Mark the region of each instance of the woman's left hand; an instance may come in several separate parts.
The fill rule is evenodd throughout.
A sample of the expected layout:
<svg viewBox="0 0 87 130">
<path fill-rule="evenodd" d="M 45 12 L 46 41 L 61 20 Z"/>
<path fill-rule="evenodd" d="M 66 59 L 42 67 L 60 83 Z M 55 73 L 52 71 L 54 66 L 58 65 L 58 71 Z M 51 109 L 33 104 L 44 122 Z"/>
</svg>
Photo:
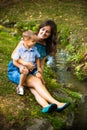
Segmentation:
<svg viewBox="0 0 87 130">
<path fill-rule="evenodd" d="M 41 79 L 42 83 L 45 84 L 45 82 L 43 78 L 41 73 L 39 71 L 36 75 L 37 78 Z"/>
<path fill-rule="evenodd" d="M 42 76 L 40 72 L 37 72 L 36 77 L 41 78 Z"/>
</svg>

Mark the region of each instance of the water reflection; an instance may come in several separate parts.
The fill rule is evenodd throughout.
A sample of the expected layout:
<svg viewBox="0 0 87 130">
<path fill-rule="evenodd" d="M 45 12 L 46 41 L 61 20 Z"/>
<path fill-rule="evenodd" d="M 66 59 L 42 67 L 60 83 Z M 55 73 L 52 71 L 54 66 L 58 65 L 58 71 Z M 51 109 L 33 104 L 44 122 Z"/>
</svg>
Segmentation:
<svg viewBox="0 0 87 130">
<path fill-rule="evenodd" d="M 75 113 L 75 118 L 73 123 L 72 128 L 68 129 L 71 130 L 77 129 L 82 130 L 87 130 L 87 82 L 84 82 L 80 81 L 73 75 L 72 74 L 70 71 L 67 71 L 66 62 L 68 55 L 68 53 L 66 51 L 62 50 L 58 50 L 57 54 L 55 58 L 56 66 L 58 74 L 58 82 L 59 82 L 63 85 L 67 87 L 73 87 L 75 92 L 76 91 L 77 91 L 83 95 L 83 98 L 81 104 L 80 103 Z"/>
</svg>

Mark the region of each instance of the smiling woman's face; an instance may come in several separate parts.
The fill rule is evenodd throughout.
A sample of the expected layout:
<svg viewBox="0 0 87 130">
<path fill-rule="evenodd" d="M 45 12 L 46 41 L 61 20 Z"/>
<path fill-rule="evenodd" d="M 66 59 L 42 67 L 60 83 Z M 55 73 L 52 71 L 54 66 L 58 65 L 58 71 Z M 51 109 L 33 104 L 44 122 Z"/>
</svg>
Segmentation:
<svg viewBox="0 0 87 130">
<path fill-rule="evenodd" d="M 48 38 L 51 34 L 51 27 L 49 26 L 46 26 L 42 27 L 39 31 L 37 37 L 38 35 L 38 38 L 43 40 Z"/>
</svg>

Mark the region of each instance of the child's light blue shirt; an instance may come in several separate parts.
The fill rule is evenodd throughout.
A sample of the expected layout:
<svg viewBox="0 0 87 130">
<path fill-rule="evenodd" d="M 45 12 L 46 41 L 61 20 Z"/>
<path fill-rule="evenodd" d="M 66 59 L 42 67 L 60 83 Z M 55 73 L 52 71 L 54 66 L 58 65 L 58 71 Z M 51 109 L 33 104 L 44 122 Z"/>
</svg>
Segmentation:
<svg viewBox="0 0 87 130">
<path fill-rule="evenodd" d="M 26 62 L 32 62 L 36 67 L 36 58 L 40 58 L 40 56 L 39 52 L 38 52 L 36 47 L 35 46 L 30 48 L 28 51 L 24 46 L 25 45 L 23 45 L 19 47 L 16 51 L 13 56 L 13 60 L 18 60 L 20 57 L 22 59 Z"/>
</svg>

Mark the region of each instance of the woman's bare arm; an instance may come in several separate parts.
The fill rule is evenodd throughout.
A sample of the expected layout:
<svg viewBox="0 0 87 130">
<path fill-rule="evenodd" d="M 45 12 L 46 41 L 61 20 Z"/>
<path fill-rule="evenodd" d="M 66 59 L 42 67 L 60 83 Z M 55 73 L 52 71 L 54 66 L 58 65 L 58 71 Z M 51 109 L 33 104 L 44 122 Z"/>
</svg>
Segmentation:
<svg viewBox="0 0 87 130">
<path fill-rule="evenodd" d="M 42 73 L 41 65 L 40 64 L 40 60 L 38 59 L 36 59 L 37 68 L 38 72 L 41 72 Z"/>
<path fill-rule="evenodd" d="M 11 57 L 13 60 L 13 56 L 16 51 L 23 43 L 23 41 L 20 41 L 16 47 L 13 51 Z"/>
<path fill-rule="evenodd" d="M 41 61 L 41 68 L 43 72 L 45 61 L 46 61 L 46 57 L 44 57 Z"/>
<path fill-rule="evenodd" d="M 20 62 L 19 64 L 17 60 L 13 60 L 13 64 L 20 69 L 23 65 L 20 64 Z"/>
</svg>

